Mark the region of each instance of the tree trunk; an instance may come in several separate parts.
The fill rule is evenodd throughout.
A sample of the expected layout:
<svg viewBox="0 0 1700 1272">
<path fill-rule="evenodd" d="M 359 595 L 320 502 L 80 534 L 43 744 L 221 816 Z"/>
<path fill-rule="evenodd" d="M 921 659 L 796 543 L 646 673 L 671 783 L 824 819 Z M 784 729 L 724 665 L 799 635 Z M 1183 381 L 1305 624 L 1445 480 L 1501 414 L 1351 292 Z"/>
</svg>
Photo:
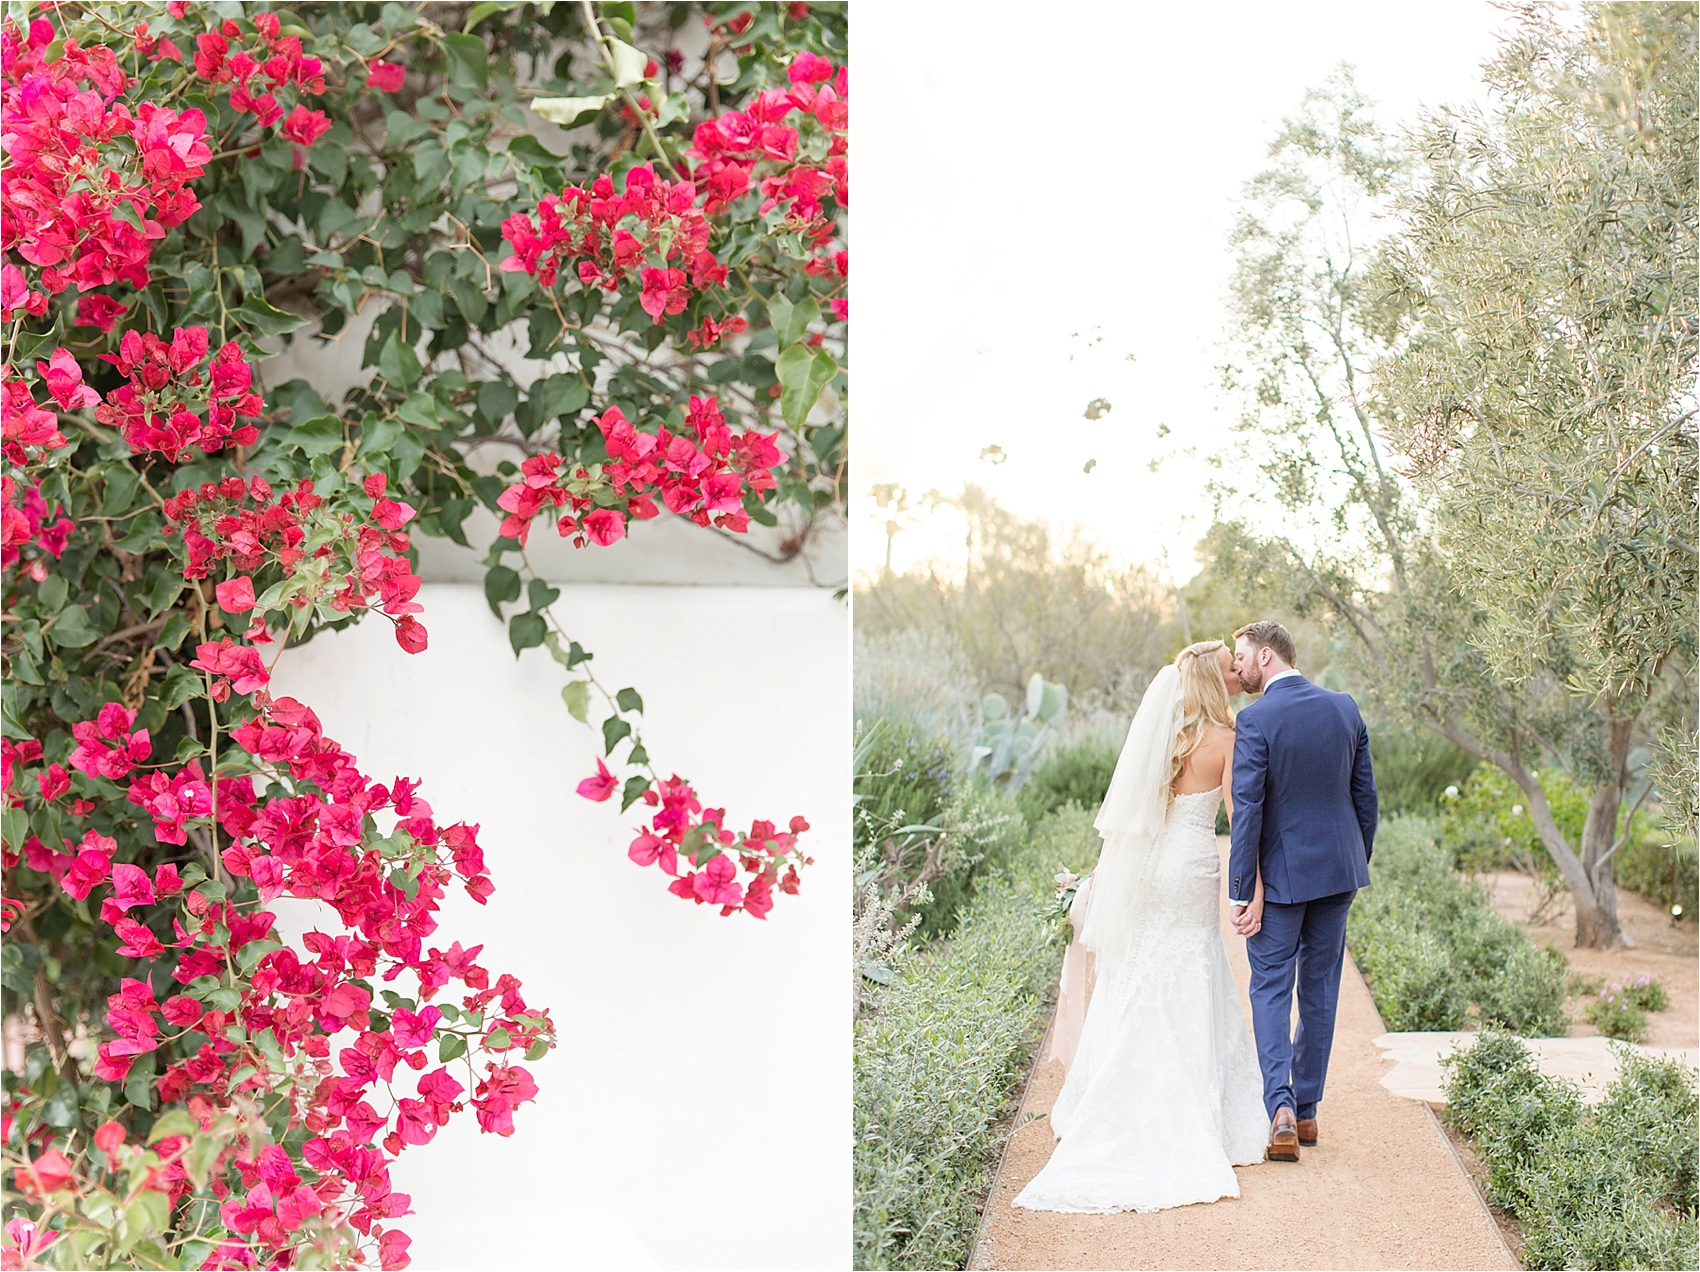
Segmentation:
<svg viewBox="0 0 1700 1272">
<path fill-rule="evenodd" d="M 1604 948 L 1627 943 L 1618 920 L 1612 853 L 1627 771 L 1627 759 L 1634 719 L 1614 716 L 1609 721 L 1609 756 L 1612 767 L 1612 774 L 1599 784 L 1590 803 L 1582 835 L 1581 856 L 1593 894 L 1592 912 L 1584 917 L 1582 906 L 1577 905 L 1577 947 Z"/>
<path fill-rule="evenodd" d="M 1541 840 L 1570 889 L 1576 917 L 1576 946 L 1580 948 L 1607 948 L 1627 942 L 1618 922 L 1610 856 L 1634 718 L 1609 717 L 1609 751 L 1617 775 L 1595 793 L 1584 828 L 1580 856 L 1571 846 L 1554 819 L 1538 779 L 1516 756 L 1494 749 L 1451 722 L 1428 716 L 1423 719 L 1431 730 L 1505 772 L 1528 797 L 1530 817 Z"/>
</svg>

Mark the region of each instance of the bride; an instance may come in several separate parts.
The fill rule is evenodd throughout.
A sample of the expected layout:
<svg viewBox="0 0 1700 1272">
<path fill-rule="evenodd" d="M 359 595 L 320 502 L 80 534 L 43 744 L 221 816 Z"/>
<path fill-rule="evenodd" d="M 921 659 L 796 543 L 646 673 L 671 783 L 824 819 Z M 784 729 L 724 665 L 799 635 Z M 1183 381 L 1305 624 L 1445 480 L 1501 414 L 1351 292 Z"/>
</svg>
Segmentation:
<svg viewBox="0 0 1700 1272">
<path fill-rule="evenodd" d="M 1075 1058 L 1051 1115 L 1052 1130 L 1060 1139 L 1048 1163 L 1013 1202 L 1033 1210 L 1096 1213 L 1157 1210 L 1241 1195 L 1233 1167 L 1262 1161 L 1268 1133 L 1260 1071 L 1219 928 L 1220 862 L 1214 834 L 1216 808 L 1226 794 L 1230 816 L 1234 728 L 1228 700 L 1241 689 L 1230 652 L 1220 640 L 1191 644 L 1157 675 L 1140 704 L 1096 823 L 1105 844 L 1091 880 L 1079 939 L 1096 957 L 1097 977 Z M 1259 877 L 1249 914 L 1254 926 L 1262 918 L 1263 886 Z"/>
</svg>

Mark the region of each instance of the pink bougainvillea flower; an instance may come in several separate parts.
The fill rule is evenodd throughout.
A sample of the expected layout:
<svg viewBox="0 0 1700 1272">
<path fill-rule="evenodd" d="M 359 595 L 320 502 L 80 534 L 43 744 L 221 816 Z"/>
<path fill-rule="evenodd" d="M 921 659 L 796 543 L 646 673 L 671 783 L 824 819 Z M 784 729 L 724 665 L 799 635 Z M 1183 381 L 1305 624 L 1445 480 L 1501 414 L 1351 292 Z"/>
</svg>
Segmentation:
<svg viewBox="0 0 1700 1272">
<path fill-rule="evenodd" d="M 152 905 L 156 899 L 152 881 L 144 870 L 132 864 L 120 863 L 112 865 L 113 899 L 121 910 L 127 910 L 136 905 Z"/>
<path fill-rule="evenodd" d="M 416 510 L 405 502 L 379 498 L 373 508 L 373 520 L 379 525 L 389 530 L 398 530 L 416 515 Z"/>
<path fill-rule="evenodd" d="M 608 800 L 619 786 L 619 780 L 607 767 L 602 759 L 598 756 L 596 774 L 581 781 L 576 788 L 579 795 L 587 799 L 598 802 Z"/>
<path fill-rule="evenodd" d="M 310 147 L 332 127 L 330 118 L 323 112 L 308 109 L 298 103 L 284 120 L 279 132 L 285 138 L 300 145 Z"/>
<path fill-rule="evenodd" d="M 219 606 L 228 613 L 244 613 L 254 608 L 256 601 L 252 580 L 249 576 L 240 575 L 220 583 L 214 588 Z"/>
<path fill-rule="evenodd" d="M 82 369 L 71 352 L 61 347 L 55 350 L 48 362 L 37 361 L 37 371 L 43 378 L 50 393 L 61 409 L 69 410 L 100 405 L 100 396 L 93 388 L 83 383 Z"/>
<path fill-rule="evenodd" d="M 617 512 L 610 509 L 597 509 L 586 514 L 582 521 L 583 527 L 591 542 L 603 546 L 608 546 L 624 537 L 626 533 L 626 520 Z M 736 485 L 737 478 L 732 479 Z"/>
<path fill-rule="evenodd" d="M 16 1266 L 20 1268 L 34 1264 L 39 1256 L 61 1235 L 57 1230 L 41 1228 L 27 1218 L 19 1217 L 6 1222 L 5 1232 L 13 1247 L 5 1251 L 6 1267 L 13 1267 L 12 1258 L 16 1258 Z"/>
<path fill-rule="evenodd" d="M 414 654 L 425 651 L 428 644 L 428 633 L 426 628 L 411 615 L 406 615 L 396 623 L 395 633 L 398 644 L 408 653 Z"/>
<path fill-rule="evenodd" d="M 406 76 L 406 69 L 402 66 L 382 61 L 375 61 L 368 64 L 368 83 L 374 90 L 385 93 L 395 93 L 403 87 Z"/>
<path fill-rule="evenodd" d="M 200 1019 L 204 1011 L 203 1005 L 196 999 L 187 995 L 178 995 L 169 999 L 162 1005 L 161 1010 L 168 1023 L 181 1027 L 193 1025 Z"/>
<path fill-rule="evenodd" d="M 696 896 L 705 903 L 733 907 L 740 905 L 743 899 L 743 889 L 735 880 L 738 869 L 726 855 L 720 855 L 708 862 L 704 869 L 694 876 L 693 885 Z"/>
<path fill-rule="evenodd" d="M 103 332 L 111 332 L 118 318 L 129 311 L 130 307 L 101 292 L 79 296 L 76 314 L 76 325 L 96 327 Z"/>
<path fill-rule="evenodd" d="M 62 766 L 55 762 L 50 764 L 38 776 L 38 782 L 42 798 L 51 804 L 70 789 L 70 781 L 68 775 Z"/>
<path fill-rule="evenodd" d="M 809 51 L 801 51 L 794 57 L 787 71 L 788 79 L 793 83 L 822 83 L 832 78 L 833 67 L 831 62 Z"/>
<path fill-rule="evenodd" d="M 432 1039 L 436 1025 L 442 1018 L 442 1012 L 434 1005 L 425 1005 L 418 1014 L 399 1007 L 392 1015 L 392 1031 L 397 1045 L 407 1050 L 415 1050 L 426 1046 Z"/>
<path fill-rule="evenodd" d="M 164 952 L 164 947 L 150 929 L 133 919 L 122 918 L 113 927 L 122 941 L 116 952 L 125 957 L 137 959 L 151 959 Z"/>
</svg>

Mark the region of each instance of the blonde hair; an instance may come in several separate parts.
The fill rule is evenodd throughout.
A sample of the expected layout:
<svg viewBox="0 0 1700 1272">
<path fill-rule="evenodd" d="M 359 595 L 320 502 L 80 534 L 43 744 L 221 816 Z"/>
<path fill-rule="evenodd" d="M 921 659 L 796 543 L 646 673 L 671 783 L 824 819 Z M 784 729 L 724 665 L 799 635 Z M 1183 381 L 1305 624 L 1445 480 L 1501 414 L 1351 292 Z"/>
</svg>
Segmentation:
<svg viewBox="0 0 1700 1272">
<path fill-rule="evenodd" d="M 1188 759 L 1203 743 L 1212 727 L 1233 728 L 1234 722 L 1229 703 L 1229 696 L 1219 660 L 1215 655 L 1227 647 L 1222 640 L 1206 640 L 1189 645 L 1178 654 L 1173 662 L 1180 674 L 1183 693 L 1182 723 L 1176 739 L 1169 780 L 1165 789 L 1165 809 L 1172 803 L 1174 791 Z"/>
</svg>

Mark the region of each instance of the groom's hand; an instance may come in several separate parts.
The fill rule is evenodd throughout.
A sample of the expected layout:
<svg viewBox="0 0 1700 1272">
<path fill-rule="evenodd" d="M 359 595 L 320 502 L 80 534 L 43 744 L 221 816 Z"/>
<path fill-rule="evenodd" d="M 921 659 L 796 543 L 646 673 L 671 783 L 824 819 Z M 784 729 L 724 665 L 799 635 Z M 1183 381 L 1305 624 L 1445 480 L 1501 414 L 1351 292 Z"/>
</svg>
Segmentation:
<svg viewBox="0 0 1700 1272">
<path fill-rule="evenodd" d="M 1256 933 L 1260 925 L 1249 904 L 1236 902 L 1233 906 L 1233 912 L 1231 920 L 1235 932 L 1242 937 L 1248 937 Z"/>
</svg>

